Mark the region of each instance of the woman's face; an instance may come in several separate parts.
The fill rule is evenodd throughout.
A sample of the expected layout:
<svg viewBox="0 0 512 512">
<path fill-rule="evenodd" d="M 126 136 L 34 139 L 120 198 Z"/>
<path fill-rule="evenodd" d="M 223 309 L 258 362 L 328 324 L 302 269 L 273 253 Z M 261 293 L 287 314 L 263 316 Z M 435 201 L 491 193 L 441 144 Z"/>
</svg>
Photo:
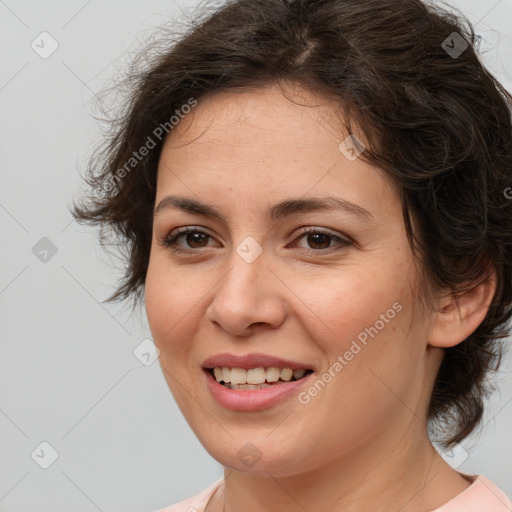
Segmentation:
<svg viewBox="0 0 512 512">
<path fill-rule="evenodd" d="M 355 450 L 391 446 L 407 432 L 412 436 L 426 428 L 422 419 L 439 359 L 427 346 L 430 316 L 414 305 L 418 276 L 406 235 L 399 196 L 385 173 L 338 147 L 346 137 L 330 104 L 297 88 L 295 101 L 311 100 L 312 106 L 301 106 L 285 98 L 277 86 L 250 92 L 215 95 L 200 103 L 174 127 L 163 148 L 158 169 L 156 207 L 171 194 L 217 210 L 218 217 L 167 202 L 156 212 L 145 294 L 148 319 L 165 377 L 182 413 L 207 451 L 225 466 L 253 474 L 292 475 L 340 461 Z M 240 368 L 226 374 L 234 379 L 255 367 L 302 367 L 313 371 L 300 380 L 251 391 L 232 389 L 216 383 L 204 367 L 208 358 L 225 353 L 235 356 L 265 355 L 289 361 L 281 364 L 250 357 L 246 362 L 221 361 L 220 366 Z M 332 197 L 331 207 L 314 208 L 272 207 L 288 200 L 306 201 Z M 161 243 L 187 226 L 197 233 L 182 234 L 168 247 Z M 261 370 L 256 370 L 251 377 L 261 378 Z"/>
</svg>

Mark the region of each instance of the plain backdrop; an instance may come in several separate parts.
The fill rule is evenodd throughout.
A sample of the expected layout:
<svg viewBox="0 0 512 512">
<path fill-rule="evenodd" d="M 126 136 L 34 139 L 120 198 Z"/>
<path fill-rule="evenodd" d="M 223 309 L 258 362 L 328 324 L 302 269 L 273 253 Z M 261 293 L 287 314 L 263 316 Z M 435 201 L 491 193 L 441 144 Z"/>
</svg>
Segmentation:
<svg viewBox="0 0 512 512">
<path fill-rule="evenodd" d="M 0 191 L 0 336 L 0 512 L 115 512 L 150 512 L 200 491 L 222 475 L 222 467 L 206 453 L 183 418 L 168 389 L 157 360 L 150 364 L 142 356 L 151 345 L 151 336 L 144 314 L 130 316 L 128 307 L 100 304 L 111 292 L 119 274 L 108 257 L 98 248 L 96 231 L 73 224 L 67 207 L 80 188 L 79 174 L 101 135 L 93 115 L 92 99 L 103 89 L 161 22 L 181 18 L 183 9 L 196 6 L 197 2 L 158 0 L 45 0 L 0 0 L 0 165 L 2 180 Z M 485 475 L 512 496 L 512 388 L 511 359 L 508 355 L 497 378 L 499 388 L 487 405 L 484 433 L 463 442 L 457 452 L 445 454 L 461 472 Z M 512 0 L 462 0 L 452 3 L 468 15 L 482 39 L 482 59 L 507 88 L 512 91 Z"/>
</svg>

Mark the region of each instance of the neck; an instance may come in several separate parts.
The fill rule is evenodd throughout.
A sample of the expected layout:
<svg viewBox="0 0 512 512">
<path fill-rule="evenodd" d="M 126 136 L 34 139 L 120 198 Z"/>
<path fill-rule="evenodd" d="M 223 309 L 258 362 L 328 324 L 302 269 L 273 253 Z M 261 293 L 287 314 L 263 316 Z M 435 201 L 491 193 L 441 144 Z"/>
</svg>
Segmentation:
<svg viewBox="0 0 512 512">
<path fill-rule="evenodd" d="M 284 509 L 290 512 L 302 512 L 306 510 L 323 510 L 360 512 L 367 511 L 370 504 L 374 512 L 430 512 L 440 507 L 468 487 L 470 483 L 446 463 L 438 454 L 425 433 L 421 438 L 405 435 L 390 442 L 389 438 L 379 440 L 379 444 L 353 450 L 317 469 L 292 476 L 276 477 L 267 472 L 266 476 L 257 476 L 228 469 L 224 473 L 224 484 L 207 508 L 208 512 L 233 512 L 239 510 L 250 512 L 277 512 Z M 405 441 L 416 438 L 415 442 Z M 411 423 L 419 423 L 416 418 Z"/>
</svg>

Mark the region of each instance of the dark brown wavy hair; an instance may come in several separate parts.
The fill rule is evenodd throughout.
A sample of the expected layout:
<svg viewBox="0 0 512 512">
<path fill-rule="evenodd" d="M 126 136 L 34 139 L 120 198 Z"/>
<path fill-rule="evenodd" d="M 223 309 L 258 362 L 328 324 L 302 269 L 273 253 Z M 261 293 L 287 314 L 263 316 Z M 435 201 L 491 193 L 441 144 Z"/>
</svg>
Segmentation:
<svg viewBox="0 0 512 512">
<path fill-rule="evenodd" d="M 484 400 L 494 388 L 486 377 L 498 368 L 512 310 L 512 97 L 479 61 L 477 37 L 468 19 L 456 11 L 415 0 L 229 0 L 221 5 L 199 5 L 182 31 L 175 23 L 157 36 L 134 61 L 127 76 L 119 85 L 127 95 L 117 118 L 110 120 L 107 137 L 91 158 L 84 180 L 91 190 L 72 205 L 72 214 L 78 222 L 99 225 L 102 242 L 116 238 L 126 265 L 122 282 L 107 302 L 133 298 L 133 306 L 142 302 L 150 251 L 158 162 L 164 138 L 155 135 L 170 132 L 170 117 L 184 113 L 183 105 L 218 92 L 252 90 L 283 81 L 295 83 L 328 98 L 335 98 L 349 133 L 355 132 L 365 140 L 366 149 L 360 157 L 386 171 L 401 193 L 407 237 L 422 271 L 421 300 L 429 296 L 422 291 L 448 288 L 455 295 L 471 289 L 485 280 L 493 267 L 497 275 L 497 288 L 485 319 L 465 341 L 445 350 L 426 414 L 429 430 L 446 449 L 465 438 L 482 422 Z M 134 153 L 147 144 L 151 137 L 153 145 L 146 155 L 134 160 Z"/>
</svg>

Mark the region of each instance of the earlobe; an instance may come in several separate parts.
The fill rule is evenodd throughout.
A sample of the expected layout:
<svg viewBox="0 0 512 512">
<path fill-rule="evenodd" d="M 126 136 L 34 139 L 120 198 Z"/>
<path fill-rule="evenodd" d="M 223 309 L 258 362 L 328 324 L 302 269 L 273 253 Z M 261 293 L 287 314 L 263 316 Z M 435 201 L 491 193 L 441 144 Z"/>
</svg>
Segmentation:
<svg viewBox="0 0 512 512">
<path fill-rule="evenodd" d="M 475 331 L 485 318 L 495 293 L 496 287 L 496 273 L 493 268 L 488 278 L 475 288 L 462 294 L 450 293 L 439 298 L 437 310 L 432 312 L 432 320 L 427 340 L 430 345 L 443 348 L 452 347 L 462 342 Z"/>
</svg>

